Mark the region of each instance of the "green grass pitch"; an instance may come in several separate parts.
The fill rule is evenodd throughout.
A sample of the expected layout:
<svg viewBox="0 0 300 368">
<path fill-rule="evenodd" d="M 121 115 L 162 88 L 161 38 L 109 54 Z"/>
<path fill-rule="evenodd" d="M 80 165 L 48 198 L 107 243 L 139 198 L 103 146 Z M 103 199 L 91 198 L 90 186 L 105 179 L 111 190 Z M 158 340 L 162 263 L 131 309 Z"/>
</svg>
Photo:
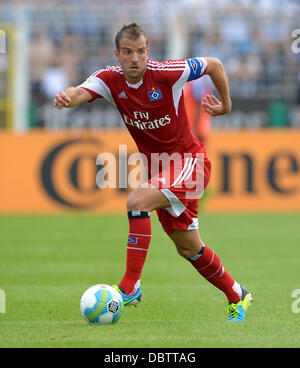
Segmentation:
<svg viewBox="0 0 300 368">
<path fill-rule="evenodd" d="M 143 299 L 138 308 L 126 308 L 121 320 L 114 326 L 89 326 L 80 315 L 79 304 L 82 293 L 89 287 L 97 283 L 113 284 L 119 281 L 124 274 L 128 225 L 126 216 L 95 216 L 79 214 L 60 216 L 0 216 L 0 288 L 6 292 L 6 314 L 0 314 L 0 347 L 88 347 L 111 348 L 190 348 L 213 347 L 300 347 L 300 314 L 292 311 L 292 304 L 296 302 L 292 295 L 293 290 L 300 289 L 300 214 L 200 215 L 199 220 L 200 231 L 203 239 L 220 257 L 225 267 L 235 279 L 245 285 L 252 293 L 254 301 L 247 314 L 247 321 L 243 323 L 227 323 L 227 305 L 225 296 L 200 276 L 189 263 L 176 254 L 175 248 L 162 230 L 155 214 L 152 215 L 153 237 L 143 273 L 142 284 Z"/>
</svg>

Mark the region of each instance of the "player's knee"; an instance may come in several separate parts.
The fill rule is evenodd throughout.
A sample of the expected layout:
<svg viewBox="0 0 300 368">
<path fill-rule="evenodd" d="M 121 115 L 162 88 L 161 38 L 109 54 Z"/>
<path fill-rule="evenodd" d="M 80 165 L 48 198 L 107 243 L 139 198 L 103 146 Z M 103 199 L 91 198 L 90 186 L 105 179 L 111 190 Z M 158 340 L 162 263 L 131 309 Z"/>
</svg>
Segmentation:
<svg viewBox="0 0 300 368">
<path fill-rule="evenodd" d="M 145 206 L 145 204 L 143 198 L 137 192 L 133 191 L 129 196 L 127 200 L 127 211 L 132 211 L 137 210 L 144 211 L 148 211 L 148 210 Z"/>
<path fill-rule="evenodd" d="M 191 250 L 184 247 L 182 247 L 178 245 L 176 245 L 176 247 L 178 254 L 182 257 L 186 259 L 190 259 L 194 255 L 192 250 L 191 252 Z"/>
</svg>

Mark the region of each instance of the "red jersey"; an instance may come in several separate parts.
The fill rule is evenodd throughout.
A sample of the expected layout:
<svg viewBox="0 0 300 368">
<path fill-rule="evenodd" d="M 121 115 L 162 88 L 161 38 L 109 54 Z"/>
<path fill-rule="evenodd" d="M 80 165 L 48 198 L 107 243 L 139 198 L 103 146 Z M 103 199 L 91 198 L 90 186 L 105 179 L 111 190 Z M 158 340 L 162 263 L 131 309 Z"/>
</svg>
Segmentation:
<svg viewBox="0 0 300 368">
<path fill-rule="evenodd" d="M 117 107 L 127 128 L 134 140 L 140 152 L 146 155 L 149 160 L 151 153 L 181 153 L 179 154 L 202 152 L 206 156 L 206 151 L 203 143 L 199 142 L 192 132 L 185 109 L 183 90 L 184 84 L 189 81 L 199 78 L 205 74 L 207 67 L 206 58 L 193 58 L 191 59 L 171 60 L 160 62 L 149 60 L 146 71 L 141 80 L 136 84 L 130 84 L 126 79 L 120 66 L 110 66 L 96 72 L 79 86 L 90 92 L 94 99 L 103 97 Z"/>
</svg>

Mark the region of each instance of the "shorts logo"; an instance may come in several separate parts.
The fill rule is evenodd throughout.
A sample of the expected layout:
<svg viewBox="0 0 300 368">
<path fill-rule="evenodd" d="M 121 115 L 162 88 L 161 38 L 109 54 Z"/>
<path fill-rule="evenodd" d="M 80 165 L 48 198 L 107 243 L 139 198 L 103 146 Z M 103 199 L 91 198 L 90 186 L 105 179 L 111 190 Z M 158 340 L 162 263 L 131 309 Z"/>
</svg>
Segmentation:
<svg viewBox="0 0 300 368">
<path fill-rule="evenodd" d="M 137 244 L 138 238 L 134 237 L 128 237 L 128 241 L 127 244 Z"/>
<path fill-rule="evenodd" d="M 163 98 L 161 91 L 162 90 L 153 90 L 155 91 L 148 92 L 149 97 L 151 102 L 158 100 Z"/>
</svg>

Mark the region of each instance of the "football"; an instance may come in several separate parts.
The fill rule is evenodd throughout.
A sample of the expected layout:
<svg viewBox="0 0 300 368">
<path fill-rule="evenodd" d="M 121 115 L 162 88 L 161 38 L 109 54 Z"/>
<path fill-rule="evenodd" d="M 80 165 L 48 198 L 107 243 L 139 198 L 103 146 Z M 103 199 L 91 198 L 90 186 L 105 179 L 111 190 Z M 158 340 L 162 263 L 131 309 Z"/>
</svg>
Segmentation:
<svg viewBox="0 0 300 368">
<path fill-rule="evenodd" d="M 117 323 L 120 319 L 123 313 L 124 309 L 124 305 L 122 297 L 120 293 L 110 285 L 102 284 L 99 284 L 92 286 L 84 292 L 81 298 L 80 305 L 80 310 L 83 317 L 89 324 L 101 325 L 108 324 L 113 324 Z"/>
</svg>

